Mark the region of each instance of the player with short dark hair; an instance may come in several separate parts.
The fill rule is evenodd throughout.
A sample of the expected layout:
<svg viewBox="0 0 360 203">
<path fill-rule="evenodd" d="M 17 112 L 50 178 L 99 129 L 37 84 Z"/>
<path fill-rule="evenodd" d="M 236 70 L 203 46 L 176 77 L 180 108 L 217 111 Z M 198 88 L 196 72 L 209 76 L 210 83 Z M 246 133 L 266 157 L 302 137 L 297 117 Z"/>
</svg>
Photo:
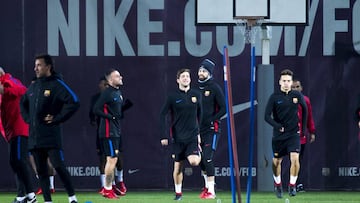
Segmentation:
<svg viewBox="0 0 360 203">
<path fill-rule="evenodd" d="M 198 166 L 201 160 L 199 145 L 200 141 L 199 128 L 199 124 L 201 121 L 202 110 L 201 103 L 201 93 L 190 88 L 191 79 L 190 77 L 190 69 L 180 69 L 177 73 L 178 90 L 172 92 L 168 94 L 166 101 L 162 108 L 160 115 L 160 131 L 161 129 L 160 141 L 162 146 L 166 146 L 169 144 L 168 137 L 170 131 L 171 140 L 173 143 L 173 153 L 174 165 L 173 176 L 175 187 L 175 196 L 174 200 L 182 200 L 183 164 L 183 161 L 187 159 L 191 166 Z M 171 116 L 171 130 L 167 131 L 165 130 L 166 122 L 166 117 L 169 113 Z"/>
<path fill-rule="evenodd" d="M 49 158 L 56 171 L 63 183 L 69 198 L 69 203 L 78 203 L 76 198 L 70 175 L 65 166 L 63 149 L 61 124 L 66 121 L 79 109 L 80 105 L 78 97 L 64 81 L 60 75 L 55 72 L 53 60 L 49 54 L 42 54 L 35 57 L 35 65 L 34 70 L 37 78 L 35 82 L 31 84 L 27 91 L 23 96 L 20 104 L 22 116 L 26 122 L 30 124 L 29 148 L 34 158 L 45 203 L 52 203 L 49 184 L 48 165 L 47 159 Z"/>
<path fill-rule="evenodd" d="M 316 133 L 314 118 L 313 120 L 312 107 L 310 100 L 310 98 L 304 95 L 303 94 L 307 109 L 308 115 L 306 124 L 299 122 L 300 136 L 300 141 L 301 147 L 299 160 L 300 162 L 301 167 L 302 166 L 302 162 L 304 155 L 306 145 L 307 141 L 307 134 L 311 135 L 310 136 L 310 143 L 313 143 L 315 140 L 315 131 Z M 291 87 L 292 89 L 297 91 L 302 92 L 303 88 L 300 80 L 293 80 L 293 83 Z M 298 183 L 296 189 L 297 187 L 297 192 L 305 191 L 304 186 L 300 178 L 304 176 L 303 175 L 301 176 L 299 175 L 304 174 L 304 169 L 303 172 L 300 169 L 299 174 Z M 299 119 L 301 122 L 302 118 L 302 110 L 300 104 L 298 108 L 298 113 Z M 301 131 L 302 127 L 302 125 L 306 125 L 307 132 Z"/>
<path fill-rule="evenodd" d="M 281 163 L 284 156 L 289 155 L 291 164 L 290 169 L 290 179 L 288 187 L 290 196 L 296 196 L 296 183 L 300 166 L 299 159 L 300 145 L 298 109 L 298 105 L 300 104 L 302 108 L 302 123 L 306 123 L 307 115 L 307 108 L 302 94 L 297 91 L 291 90 L 293 76 L 293 72 L 287 69 L 280 72 L 279 86 L 280 84 L 280 91 L 272 94 L 267 103 L 265 111 L 265 119 L 273 128 L 272 146 L 273 152 L 273 161 L 272 165 L 273 169 L 273 174 L 275 185 L 275 193 L 278 198 L 282 198 L 281 166 Z M 304 131 L 306 125 L 302 125 L 302 131 Z"/>
</svg>

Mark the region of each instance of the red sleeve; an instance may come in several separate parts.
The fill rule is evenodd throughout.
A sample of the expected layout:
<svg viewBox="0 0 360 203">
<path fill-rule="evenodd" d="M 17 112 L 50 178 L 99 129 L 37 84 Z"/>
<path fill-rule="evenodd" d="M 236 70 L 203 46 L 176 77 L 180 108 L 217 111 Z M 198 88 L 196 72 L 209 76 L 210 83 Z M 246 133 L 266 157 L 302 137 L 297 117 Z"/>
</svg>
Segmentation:
<svg viewBox="0 0 360 203">
<path fill-rule="evenodd" d="M 2 82 L 2 83 L 4 87 L 4 95 L 15 96 L 19 96 L 24 95 L 27 89 L 20 81 L 12 77 L 9 79 L 7 79 Z"/>
<path fill-rule="evenodd" d="M 315 124 L 313 119 L 312 108 L 311 103 L 309 97 L 305 96 L 304 96 L 307 107 L 308 112 L 307 127 L 308 130 L 310 134 L 315 134 L 316 129 L 315 128 Z"/>
</svg>

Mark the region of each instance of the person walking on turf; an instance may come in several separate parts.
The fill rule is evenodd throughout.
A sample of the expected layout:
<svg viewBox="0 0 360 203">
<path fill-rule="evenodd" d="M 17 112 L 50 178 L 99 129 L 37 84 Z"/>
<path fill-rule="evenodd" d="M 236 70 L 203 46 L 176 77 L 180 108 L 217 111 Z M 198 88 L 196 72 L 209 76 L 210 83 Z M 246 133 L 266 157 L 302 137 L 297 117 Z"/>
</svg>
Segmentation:
<svg viewBox="0 0 360 203">
<path fill-rule="evenodd" d="M 299 160 L 300 144 L 298 109 L 298 105 L 300 104 L 302 108 L 302 123 L 306 123 L 307 115 L 307 108 L 302 94 L 297 91 L 291 90 L 293 76 L 293 72 L 287 69 L 286 69 L 281 72 L 279 81 L 280 91 L 272 94 L 267 103 L 265 111 L 265 119 L 273 128 L 272 146 L 273 152 L 273 161 L 272 165 L 275 188 L 275 193 L 278 198 L 282 198 L 283 192 L 281 178 L 281 163 L 284 156 L 289 155 L 291 164 L 290 169 L 290 179 L 288 187 L 289 196 L 296 196 L 296 183 L 300 166 Z M 302 131 L 304 131 L 306 125 L 302 125 Z"/>
<path fill-rule="evenodd" d="M 310 136 L 310 143 L 313 143 L 315 140 L 315 131 L 316 133 L 314 118 L 313 120 L 312 107 L 309 97 L 308 97 L 304 95 L 303 94 L 305 102 L 307 106 L 308 114 L 307 120 L 306 127 L 308 131 L 306 132 L 301 131 L 303 123 L 299 122 L 300 136 L 300 142 L 301 146 L 300 153 L 299 161 L 301 166 L 303 165 L 303 159 L 306 145 L 307 141 L 307 136 L 305 135 L 309 134 Z M 300 175 L 304 174 L 304 170 L 300 170 L 299 173 L 298 183 L 296 187 L 297 191 L 298 192 L 305 191 L 304 186 L 301 180 L 302 176 Z M 300 81 L 298 80 L 293 80 L 293 85 L 292 83 L 291 89 L 297 91 L 302 92 L 303 88 Z M 299 104 L 298 111 L 299 121 L 303 120 L 302 119 L 302 110 L 300 105 Z"/>
<path fill-rule="evenodd" d="M 190 88 L 190 83 L 191 81 L 189 69 L 182 69 L 177 72 L 178 91 L 177 90 L 168 94 L 166 101 L 161 109 L 160 118 L 160 131 L 161 129 L 160 141 L 162 146 L 167 146 L 169 143 L 168 137 L 170 131 L 173 144 L 173 155 L 174 163 L 173 176 L 175 188 L 175 196 L 174 200 L 182 200 L 182 194 L 183 170 L 184 160 L 187 159 L 191 166 L 195 166 L 199 165 L 201 158 L 199 146 L 200 142 L 199 127 L 199 123 L 201 123 L 202 108 L 201 103 L 201 96 L 200 92 Z M 168 114 L 172 114 L 171 130 L 167 131 L 165 130 L 166 122 L 166 117 Z"/>
<path fill-rule="evenodd" d="M 77 199 L 75 193 L 70 174 L 66 168 L 64 161 L 64 154 L 63 149 L 61 124 L 68 120 L 80 107 L 79 99 L 67 84 L 63 81 L 61 76 L 55 72 L 54 62 L 51 56 L 47 54 L 42 54 L 35 57 L 35 65 L 34 69 L 37 79 L 29 87 L 27 91 L 23 96 L 20 103 L 21 113 L 25 121 L 30 124 L 29 149 L 34 158 L 45 203 L 51 203 L 52 201 L 49 184 L 48 165 L 48 157 L 63 183 L 68 195 L 69 203 L 77 203 Z"/>
<path fill-rule="evenodd" d="M 200 195 L 200 199 L 215 199 L 216 196 L 215 191 L 215 169 L 213 159 L 214 153 L 215 153 L 220 135 L 220 119 L 226 112 L 226 108 L 224 95 L 220 86 L 214 81 L 213 76 L 213 71 L 215 66 L 214 62 L 208 59 L 202 61 L 198 70 L 198 87 L 202 95 L 202 100 L 203 118 L 200 127 L 200 131 L 202 154 L 202 159 L 200 165 L 205 184 L 203 190 Z"/>
<path fill-rule="evenodd" d="M 29 126 L 23 119 L 21 115 L 19 103 L 22 96 L 26 91 L 27 89 L 19 80 L 8 73 L 5 73 L 4 69 L 0 67 L 0 82 L 1 106 L 1 118 L 5 133 L 3 135 L 5 139 L 9 144 L 9 155 L 10 165 L 16 177 L 17 187 L 17 196 L 13 202 L 14 203 L 37 203 L 36 196 L 33 190 L 30 175 L 28 160 L 28 146 Z"/>
</svg>

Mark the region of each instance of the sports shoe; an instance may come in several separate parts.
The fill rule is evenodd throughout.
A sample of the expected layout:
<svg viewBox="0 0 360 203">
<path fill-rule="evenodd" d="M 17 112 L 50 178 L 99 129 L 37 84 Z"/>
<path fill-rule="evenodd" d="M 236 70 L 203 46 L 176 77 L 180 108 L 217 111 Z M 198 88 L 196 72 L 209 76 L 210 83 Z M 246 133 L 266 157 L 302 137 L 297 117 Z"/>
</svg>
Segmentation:
<svg viewBox="0 0 360 203">
<path fill-rule="evenodd" d="M 216 195 L 209 192 L 207 192 L 200 198 L 203 199 L 215 199 L 216 197 Z"/>
<path fill-rule="evenodd" d="M 78 202 L 74 200 L 72 201 L 70 202 L 72 203 L 78 203 Z"/>
<path fill-rule="evenodd" d="M 21 200 L 17 200 L 17 198 L 15 198 L 12 203 L 27 203 L 27 198 L 24 198 L 24 199 L 20 201 Z"/>
<path fill-rule="evenodd" d="M 277 198 L 282 198 L 283 196 L 283 191 L 281 183 L 279 184 L 274 184 L 274 191 L 276 195 Z"/>
<path fill-rule="evenodd" d="M 115 194 L 120 196 L 124 196 L 127 194 L 122 191 L 121 190 L 117 185 L 113 185 L 112 187 Z"/>
<path fill-rule="evenodd" d="M 103 195 L 105 198 L 112 199 L 118 199 L 119 197 L 115 194 L 113 190 L 108 190 L 104 189 L 104 191 Z"/>
<path fill-rule="evenodd" d="M 174 199 L 174 200 L 178 201 L 182 200 L 182 193 L 176 193 Z"/>
<path fill-rule="evenodd" d="M 26 198 L 27 202 L 25 203 L 37 203 L 37 200 L 35 195 L 32 199 L 28 198 L 29 197 Z"/>
<path fill-rule="evenodd" d="M 295 185 L 291 185 L 289 184 L 288 188 L 289 196 L 296 196 L 296 186 Z"/>
<path fill-rule="evenodd" d="M 98 193 L 102 195 L 104 195 L 105 189 L 104 187 L 101 187 Z"/>
<path fill-rule="evenodd" d="M 42 194 L 43 193 L 41 188 L 41 186 L 35 194 L 38 195 Z M 50 189 L 50 193 L 55 193 L 55 189 Z"/>
<path fill-rule="evenodd" d="M 209 190 L 205 187 L 204 187 L 201 192 L 199 196 L 202 200 L 203 198 L 203 197 L 208 191 Z"/>
<path fill-rule="evenodd" d="M 119 182 L 118 185 L 119 188 L 120 186 L 120 190 L 124 193 L 128 192 L 127 191 L 127 189 L 124 182 Z"/>
<path fill-rule="evenodd" d="M 125 182 L 120 182 L 118 183 L 114 186 L 113 187 L 115 191 L 116 194 L 121 196 L 125 196 L 127 191 L 127 189 L 124 183 Z"/>
<path fill-rule="evenodd" d="M 303 184 L 298 184 L 296 188 L 296 191 L 299 192 L 305 192 Z"/>
</svg>

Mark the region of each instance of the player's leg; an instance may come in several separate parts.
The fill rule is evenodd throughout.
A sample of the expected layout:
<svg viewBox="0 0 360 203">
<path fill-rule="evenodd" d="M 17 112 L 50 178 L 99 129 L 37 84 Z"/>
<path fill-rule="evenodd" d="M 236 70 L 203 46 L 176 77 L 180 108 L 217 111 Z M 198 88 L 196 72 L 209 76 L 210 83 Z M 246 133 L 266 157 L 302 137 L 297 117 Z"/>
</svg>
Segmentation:
<svg viewBox="0 0 360 203">
<path fill-rule="evenodd" d="M 97 133 L 96 140 L 96 148 L 97 154 L 99 158 L 99 165 L 100 177 L 101 189 L 100 187 L 99 193 L 102 194 L 104 189 L 105 183 L 105 172 L 106 156 L 105 156 L 102 142 L 101 142 L 99 137 Z"/>
<path fill-rule="evenodd" d="M 282 144 L 283 144 L 281 141 L 275 140 L 273 138 L 272 143 L 273 154 L 272 167 L 274 183 L 274 191 L 276 195 L 278 198 L 282 198 L 283 194 L 282 184 L 281 179 L 281 166 L 283 154 L 283 148 Z"/>
<path fill-rule="evenodd" d="M 203 194 L 201 198 L 206 199 L 213 199 L 216 197 L 215 194 L 215 178 L 214 173 L 215 175 L 215 169 L 213 159 L 214 152 L 216 151 L 219 136 L 215 133 L 211 132 L 211 134 L 206 135 L 203 140 L 204 143 L 202 148 L 203 152 L 202 157 L 202 163 L 205 167 L 205 170 L 207 175 L 206 179 L 207 187 L 207 193 Z"/>
<path fill-rule="evenodd" d="M 49 172 L 48 170 L 50 185 L 50 192 L 53 193 L 55 192 L 54 183 L 54 178 L 56 174 L 56 171 L 51 162 L 49 158 L 48 158 L 47 162 L 48 164 L 48 168 Z"/>
<path fill-rule="evenodd" d="M 44 197 L 44 202 L 51 202 L 51 196 L 49 187 L 50 183 L 49 184 L 48 166 L 47 162 L 48 154 L 47 150 L 43 149 L 35 149 L 37 150 L 32 150 L 31 153 L 33 156 L 35 162 L 36 168 L 38 174 L 40 187 L 42 189 L 43 199 Z"/>
<path fill-rule="evenodd" d="M 193 166 L 198 166 L 200 164 L 201 160 L 201 156 L 199 147 L 198 140 L 194 140 L 194 141 L 188 143 L 184 146 L 185 154 L 190 165 Z"/>
<path fill-rule="evenodd" d="M 203 150 L 202 154 L 202 158 L 201 161 L 199 165 L 201 170 L 201 176 L 203 177 L 204 181 L 204 186 L 199 196 L 201 198 L 208 192 L 208 188 L 207 175 L 205 166 L 204 151 L 205 150 Z M 204 139 L 202 137 L 201 148 L 205 149 Z"/>
<path fill-rule="evenodd" d="M 182 198 L 182 192 L 183 172 L 183 162 L 185 159 L 185 151 L 186 149 L 184 144 L 176 143 L 176 141 L 173 145 L 173 154 L 172 156 L 174 160 L 173 175 L 174 184 L 175 190 L 175 196 L 174 200 L 181 200 Z"/>
<path fill-rule="evenodd" d="M 117 199 L 118 197 L 115 193 L 113 189 L 112 184 L 114 180 L 114 172 L 118 158 L 117 157 L 119 152 L 118 147 L 118 142 L 120 142 L 116 139 L 104 138 L 106 139 L 102 139 L 102 141 L 105 157 L 106 155 L 106 162 L 104 171 L 105 173 L 105 179 L 104 192 L 102 195 L 106 198 L 113 199 Z"/>
<path fill-rule="evenodd" d="M 18 188 L 17 201 L 20 201 L 26 198 L 31 202 L 35 202 L 36 200 L 35 194 L 32 187 L 29 168 L 28 163 L 28 158 L 27 137 L 19 136 L 18 137 L 12 138 L 10 141 L 10 164 L 16 176 L 18 184 L 17 183 Z"/>
<path fill-rule="evenodd" d="M 56 149 L 50 149 L 48 152 L 50 161 L 52 165 L 55 169 L 61 180 L 62 181 L 68 195 L 69 201 L 69 202 L 76 201 L 77 203 L 77 200 L 74 189 L 69 172 L 66 168 L 64 161 L 64 154 L 62 150 Z M 48 191 L 50 192 L 50 184 L 49 185 Z M 46 160 L 46 164 L 48 165 L 48 160 Z M 50 180 L 49 179 L 49 184 L 50 182 Z"/>
<path fill-rule="evenodd" d="M 124 182 L 124 179 L 123 174 L 124 176 L 123 169 L 123 163 L 124 165 L 123 156 L 122 139 L 120 136 L 119 143 L 119 147 L 118 160 L 116 166 L 116 181 L 115 188 L 116 194 L 123 196 L 125 196 L 127 191 L 127 189 Z"/>
<path fill-rule="evenodd" d="M 297 182 L 297 190 L 298 192 L 305 191 L 304 188 L 303 181 L 304 179 L 302 178 L 306 177 L 306 171 L 304 170 L 299 170 L 299 172 Z M 301 147 L 299 157 L 299 161 L 301 167 L 303 162 L 304 156 L 306 145 L 306 143 L 302 144 L 301 143 Z"/>
<path fill-rule="evenodd" d="M 174 161 L 173 177 L 175 189 L 175 200 L 181 200 L 182 196 L 182 191 L 183 173 L 183 161 Z"/>
<path fill-rule="evenodd" d="M 299 135 L 297 134 L 295 134 L 289 138 L 287 142 L 288 150 L 290 158 L 290 172 L 289 191 L 289 195 L 291 196 L 295 196 L 296 194 L 296 183 L 298 176 L 298 175 L 300 168 L 299 158 L 300 146 L 300 142 Z"/>
</svg>

